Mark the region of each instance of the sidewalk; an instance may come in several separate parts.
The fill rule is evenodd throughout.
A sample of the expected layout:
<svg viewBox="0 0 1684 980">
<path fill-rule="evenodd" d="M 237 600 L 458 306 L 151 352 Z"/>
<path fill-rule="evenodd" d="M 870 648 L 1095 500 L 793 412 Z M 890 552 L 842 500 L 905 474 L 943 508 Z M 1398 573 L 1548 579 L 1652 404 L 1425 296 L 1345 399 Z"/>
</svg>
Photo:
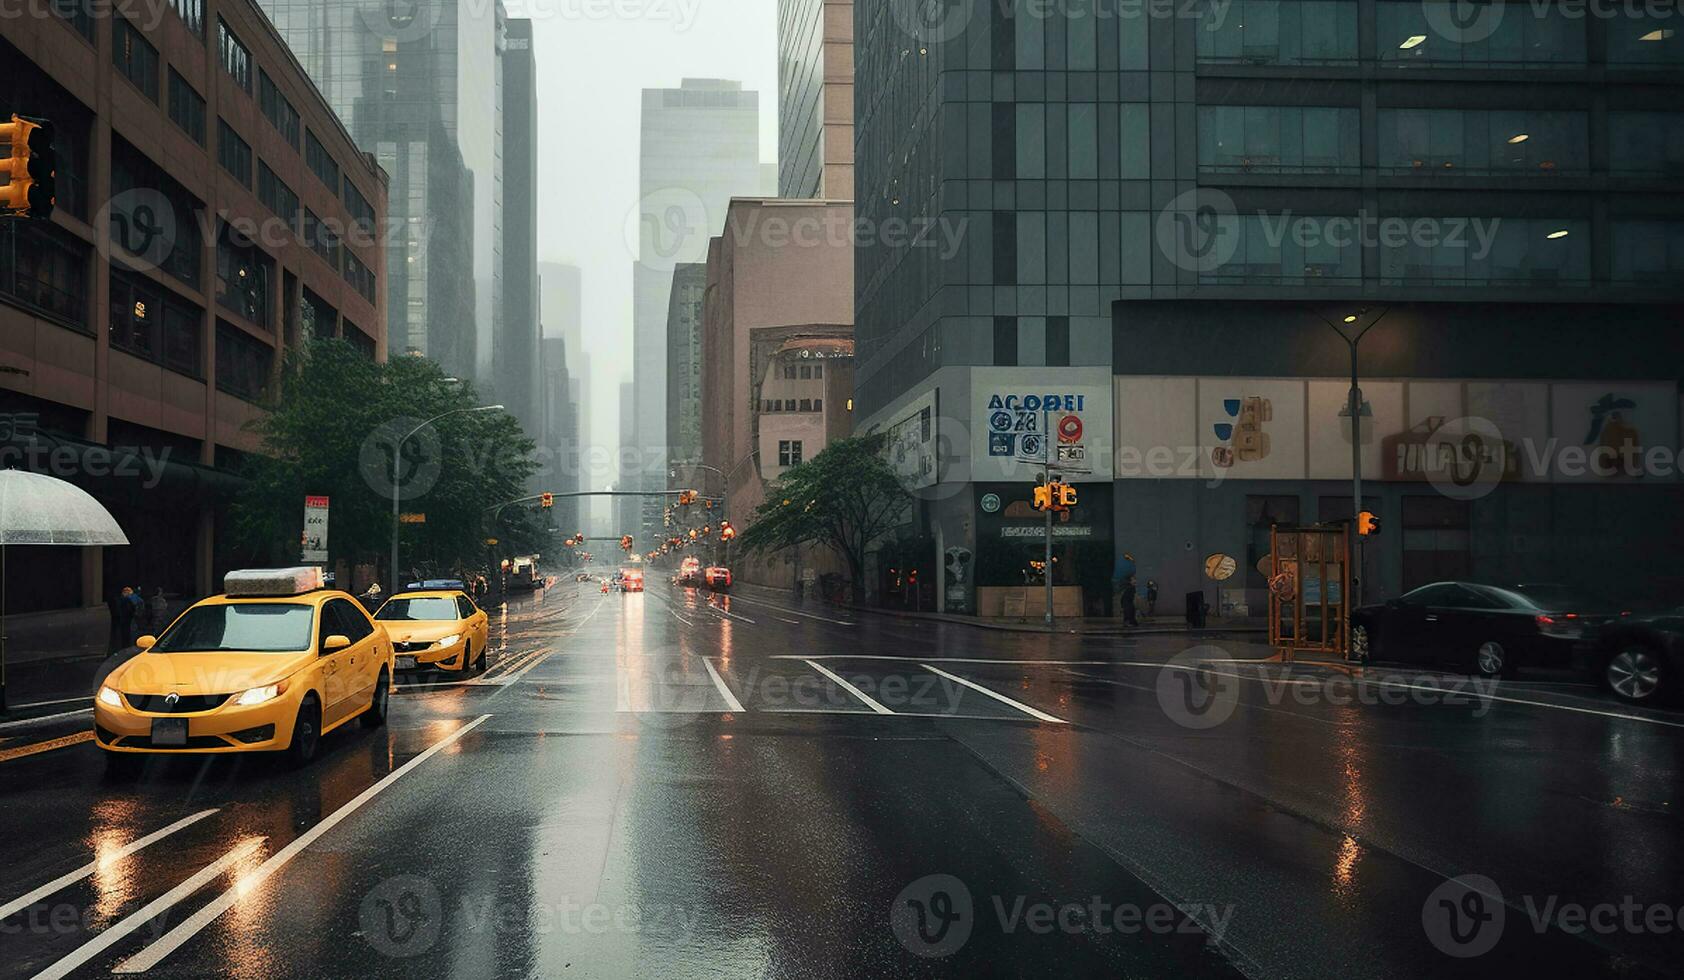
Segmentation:
<svg viewBox="0 0 1684 980">
<path fill-rule="evenodd" d="M 796 609 L 816 606 L 858 614 L 947 623 L 994 631 L 1043 634 L 1052 633 L 1112 637 L 1227 633 L 1267 633 L 1267 625 L 1248 619 L 1225 619 L 1210 617 L 1204 630 L 1193 630 L 1181 618 L 1167 616 L 1141 617 L 1141 627 L 1125 627 L 1120 618 L 1059 620 L 1051 630 L 1042 622 L 1010 619 L 983 619 L 969 616 L 932 612 L 922 612 L 826 602 L 810 598 L 798 600 L 793 591 L 739 582 L 733 586 L 733 591 L 743 593 L 749 598 L 783 602 Z"/>
</svg>

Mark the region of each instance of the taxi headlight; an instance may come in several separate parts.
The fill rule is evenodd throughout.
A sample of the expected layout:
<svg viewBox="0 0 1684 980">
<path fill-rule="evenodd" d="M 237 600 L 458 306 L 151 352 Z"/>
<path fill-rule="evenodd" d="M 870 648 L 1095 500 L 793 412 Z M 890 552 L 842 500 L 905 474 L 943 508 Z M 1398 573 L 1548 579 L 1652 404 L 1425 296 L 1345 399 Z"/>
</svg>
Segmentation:
<svg viewBox="0 0 1684 980">
<path fill-rule="evenodd" d="M 98 693 L 98 700 L 100 703 L 110 707 L 121 707 L 122 703 L 120 695 L 110 687 L 102 686 Z"/>
<path fill-rule="evenodd" d="M 456 644 L 461 638 L 461 634 L 453 634 L 437 640 L 435 646 L 439 648 L 447 648 Z"/>
<path fill-rule="evenodd" d="M 244 692 L 236 699 L 235 704 L 239 706 L 252 706 L 264 704 L 279 697 L 286 690 L 286 682 L 281 682 L 276 684 L 251 689 Z"/>
</svg>

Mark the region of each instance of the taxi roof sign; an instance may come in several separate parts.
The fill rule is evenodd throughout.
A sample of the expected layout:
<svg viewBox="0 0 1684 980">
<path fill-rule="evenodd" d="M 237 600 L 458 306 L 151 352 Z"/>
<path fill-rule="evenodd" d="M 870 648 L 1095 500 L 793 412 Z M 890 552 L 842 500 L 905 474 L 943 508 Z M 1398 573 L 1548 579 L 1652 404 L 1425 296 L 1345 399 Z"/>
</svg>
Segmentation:
<svg viewBox="0 0 1684 980">
<path fill-rule="evenodd" d="M 298 595 L 319 590 L 325 587 L 324 569 L 317 567 L 297 567 L 284 569 L 253 569 L 230 571 L 225 578 L 225 593 L 230 597 L 249 596 L 285 596 Z"/>
</svg>

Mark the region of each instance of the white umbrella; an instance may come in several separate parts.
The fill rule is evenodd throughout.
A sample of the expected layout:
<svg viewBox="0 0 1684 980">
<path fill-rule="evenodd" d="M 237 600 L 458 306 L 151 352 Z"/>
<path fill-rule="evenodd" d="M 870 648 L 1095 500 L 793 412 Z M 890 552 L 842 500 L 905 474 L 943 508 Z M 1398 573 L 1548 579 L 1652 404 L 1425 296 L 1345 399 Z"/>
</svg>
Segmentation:
<svg viewBox="0 0 1684 980">
<path fill-rule="evenodd" d="M 129 542 L 121 528 L 107 510 L 91 496 L 76 486 L 48 476 L 16 470 L 0 470 L 0 711 L 5 709 L 5 663 L 4 602 L 5 550 L 9 545 L 92 546 L 127 546 Z"/>
</svg>

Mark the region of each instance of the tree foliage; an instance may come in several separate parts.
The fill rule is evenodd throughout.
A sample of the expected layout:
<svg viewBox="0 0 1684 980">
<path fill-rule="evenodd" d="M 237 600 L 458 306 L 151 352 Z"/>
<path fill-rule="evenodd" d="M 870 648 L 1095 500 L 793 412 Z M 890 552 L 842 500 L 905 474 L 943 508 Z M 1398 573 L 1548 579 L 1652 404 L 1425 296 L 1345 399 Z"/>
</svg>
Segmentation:
<svg viewBox="0 0 1684 980">
<path fill-rule="evenodd" d="M 305 495 L 331 497 L 329 544 L 331 560 L 370 561 L 390 553 L 394 444 L 430 418 L 479 406 L 473 385 L 447 379 L 432 360 L 404 357 L 379 365 L 341 340 L 318 340 L 288 356 L 280 398 L 251 427 L 262 439 L 261 451 L 247 458 L 244 474 L 249 481 L 232 506 L 233 534 L 245 548 L 276 561 L 297 561 Z M 426 523 L 402 527 L 402 559 L 406 569 L 429 565 L 438 571 L 479 567 L 489 559 L 485 538 L 511 531 L 517 536 L 505 545 L 535 550 L 541 524 L 511 509 L 493 518 L 490 507 L 522 496 L 534 469 L 533 444 L 512 416 L 500 411 L 447 415 L 406 440 L 397 472 L 402 512 L 426 514 Z"/>
<path fill-rule="evenodd" d="M 742 535 L 743 547 L 750 552 L 774 552 L 806 544 L 827 548 L 841 556 L 848 566 L 856 598 L 863 597 L 867 555 L 884 537 L 908 521 L 911 498 L 883 457 L 884 436 L 873 435 L 835 441 L 812 459 L 786 471 L 767 490 L 766 501 L 754 512 L 752 525 Z"/>
</svg>

